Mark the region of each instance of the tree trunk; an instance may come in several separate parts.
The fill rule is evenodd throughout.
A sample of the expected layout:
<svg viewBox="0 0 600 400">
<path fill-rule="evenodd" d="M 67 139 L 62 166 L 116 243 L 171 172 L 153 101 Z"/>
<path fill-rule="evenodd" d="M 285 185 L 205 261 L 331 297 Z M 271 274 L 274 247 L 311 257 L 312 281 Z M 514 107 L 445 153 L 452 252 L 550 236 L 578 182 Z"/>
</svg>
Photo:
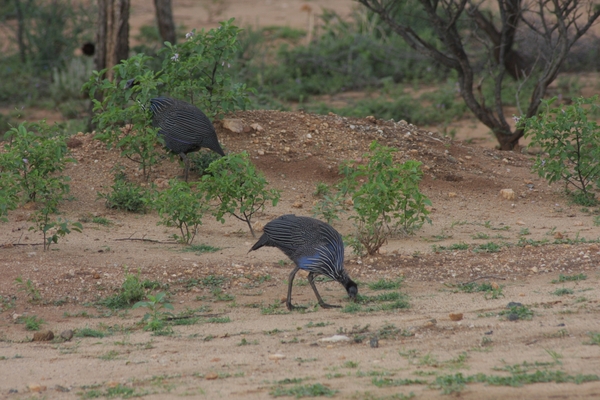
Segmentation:
<svg viewBox="0 0 600 400">
<path fill-rule="evenodd" d="M 24 30 L 24 25 L 25 23 L 20 0 L 15 0 L 15 6 L 17 17 L 17 40 L 19 51 L 21 61 L 24 65 L 26 61 L 26 50 L 23 38 Z"/>
<path fill-rule="evenodd" d="M 154 0 L 155 7 L 156 11 L 156 17 L 160 34 L 163 42 L 167 41 L 172 44 L 176 44 L 176 33 L 175 26 L 173 18 L 172 9 L 172 5 L 171 0 Z"/>
<path fill-rule="evenodd" d="M 111 69 L 122 60 L 128 58 L 129 52 L 129 18 L 130 0 L 98 0 L 98 6 L 99 10 L 96 40 L 95 67 L 97 71 L 108 68 L 107 76 L 110 80 L 113 77 Z"/>
</svg>

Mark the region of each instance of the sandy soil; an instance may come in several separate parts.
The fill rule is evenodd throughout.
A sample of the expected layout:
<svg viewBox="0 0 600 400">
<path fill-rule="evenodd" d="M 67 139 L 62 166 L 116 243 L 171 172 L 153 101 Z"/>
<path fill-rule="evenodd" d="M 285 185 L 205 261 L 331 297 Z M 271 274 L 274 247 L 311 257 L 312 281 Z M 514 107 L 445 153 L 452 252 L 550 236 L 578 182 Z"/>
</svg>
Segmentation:
<svg viewBox="0 0 600 400">
<path fill-rule="evenodd" d="M 216 124 L 219 137 L 229 152 L 247 150 L 273 187 L 283 191 L 278 207 L 269 207 L 255 219 L 257 227 L 282 214 L 312 215 L 316 182 L 335 183 L 341 160 L 359 159 L 373 139 L 398 149 L 398 160 L 416 159 L 423 163 L 422 191 L 432 200 L 431 223 L 413 236 L 392 238 L 375 257 L 358 257 L 348 248 L 346 267 L 362 295 L 399 294 L 408 301 L 409 308 L 381 310 L 320 309 L 303 273 L 298 275 L 292 300 L 308 309 L 289 313 L 283 304 L 291 265 L 277 249 L 266 248 L 247 254 L 255 240 L 242 222 L 229 218 L 223 225 L 207 216 L 194 242 L 220 248 L 212 253 L 188 252 L 169 238 L 177 230 L 157 225 L 157 214 L 138 215 L 107 209 L 96 193 L 110 190 L 113 165 L 121 162 L 131 180 L 141 180 L 138 168 L 88 135 L 78 135 L 71 151 L 78 163 L 67 168 L 74 199 L 62 205 L 63 217 L 83 221 L 84 232 L 70 234 L 44 253 L 39 233 L 28 231 L 32 209 L 26 206 L 12 212 L 0 231 L 0 398 L 16 399 L 35 398 L 62 399 L 103 397 L 260 399 L 315 385 L 335 392 L 334 398 L 359 399 L 439 398 L 454 387 L 454 397 L 469 399 L 496 399 L 599 398 L 600 345 L 591 345 L 592 334 L 600 334 L 599 243 L 600 227 L 596 226 L 596 210 L 570 204 L 559 185 L 550 186 L 530 172 L 532 156 L 449 139 L 411 125 L 384 121 L 268 111 L 248 111 L 235 114 L 248 127 L 257 123 L 264 129 L 235 134 Z M 172 334 L 163 336 L 144 330 L 144 308 L 111 311 L 96 304 L 119 291 L 127 270 L 162 285 L 161 290 L 169 293 L 174 315 L 195 317 L 172 320 Z M 285 15 L 299 24 L 306 24 L 306 14 L 281 11 L 301 9 L 301 1 L 259 3 L 231 1 L 227 10 L 251 19 L 273 14 L 277 22 Z M 555 377 L 548 382 L 513 386 L 474 383 L 455 385 L 459 379 L 484 374 L 489 377 L 510 377 L 517 367 L 531 377 Z M 160 186 L 182 173 L 179 163 L 167 159 L 154 170 L 151 180 Z M 342 287 L 334 282 L 317 283 L 326 301 L 346 307 L 350 304 Z M 26 330 L 22 317 L 43 318 L 42 330 L 51 330 L 56 338 L 49 341 L 31 341 L 35 332 Z M 465 293 L 456 287 L 463 282 L 488 283 L 497 289 L 496 296 L 485 292 Z M 508 302 L 520 302 L 533 312 L 531 320 L 506 316 Z M 35 303 L 14 279 L 31 280 L 42 299 Z M 376 290 L 368 287 L 379 280 L 403 281 L 398 289 Z M 352 233 L 352 224 L 343 218 L 333 225 L 343 234 Z M 347 10 L 353 3 L 345 2 L 308 2 L 313 8 L 330 3 Z M 586 280 L 551 283 L 562 275 L 572 277 L 582 273 Z M 146 2 L 134 1 L 133 18 L 152 18 L 137 9 Z M 175 2 L 177 17 L 196 2 Z M 502 189 L 513 189 L 516 198 L 508 200 L 499 195 Z M 501 246 L 497 252 L 482 251 L 489 242 Z M 59 337 L 67 329 L 76 333 L 70 341 Z M 328 342 L 335 335 L 345 335 L 350 341 Z M 104 217 L 110 225 L 89 222 L 93 217 Z M 446 250 L 456 244 L 468 244 L 468 250 Z M 86 327 L 105 336 L 85 337 Z M 199 21 L 208 18 L 198 10 Z"/>
<path fill-rule="evenodd" d="M 31 210 L 26 207 L 12 212 L 0 235 L 0 261 L 3 272 L 0 288 L 2 299 L 0 356 L 3 372 L 0 393 L 9 398 L 27 398 L 38 389 L 45 398 L 71 398 L 132 392 L 147 398 L 172 398 L 187 395 L 214 398 L 267 398 L 301 379 L 300 385 L 322 384 L 337 392 L 336 398 L 386 398 L 399 393 L 424 398 L 441 396 L 435 380 L 453 374 L 506 376 L 508 367 L 523 363 L 538 364 L 529 371 L 562 371 L 565 375 L 594 374 L 600 369 L 600 347 L 590 345 L 589 331 L 598 333 L 600 247 L 595 243 L 536 245 L 539 241 L 561 238 L 596 240 L 600 234 L 592 213 L 570 204 L 559 191 L 530 174 L 531 156 L 497 151 L 448 140 L 402 123 L 268 111 L 249 111 L 236 114 L 248 126 L 257 123 L 265 129 L 236 135 L 217 125 L 219 137 L 229 151 L 248 150 L 273 187 L 283 190 L 281 203 L 258 216 L 257 227 L 284 213 L 311 215 L 315 182 L 334 182 L 340 160 L 359 158 L 373 139 L 399 149 L 399 159 L 420 159 L 425 172 L 422 189 L 433 201 L 432 222 L 413 236 L 391 239 L 378 256 L 358 258 L 347 249 L 347 270 L 360 284 L 361 295 L 402 292 L 411 306 L 407 309 L 348 312 L 315 308 L 315 298 L 302 275 L 294 289 L 294 302 L 309 307 L 303 312 L 286 312 L 282 303 L 291 266 L 276 248 L 247 253 L 254 240 L 243 223 L 232 219 L 221 225 L 207 216 L 194 243 L 219 247 L 216 253 L 196 254 L 169 240 L 175 229 L 158 226 L 156 214 L 131 214 L 107 209 L 95 193 L 106 191 L 112 183 L 111 166 L 124 160 L 88 135 L 77 136 L 81 145 L 71 149 L 78 163 L 68 168 L 74 200 L 63 205 L 64 217 L 86 221 L 95 215 L 111 221 L 109 227 L 84 221 L 84 232 L 71 234 L 43 253 L 39 234 L 27 231 Z M 146 279 L 163 283 L 178 316 L 187 311 L 200 319 L 194 325 L 175 325 L 170 336 L 156 336 L 142 328 L 143 309 L 112 312 L 94 303 L 113 294 L 123 283 L 126 267 Z M 470 383 L 459 394 L 466 398 L 547 398 L 551 395 L 568 398 L 589 398 L 600 395 L 599 382 L 577 384 L 550 382 L 516 388 Z M 31 341 L 33 334 L 18 319 L 24 316 L 40 316 L 56 338 L 50 342 Z M 472 281 L 500 286 L 503 294 L 495 299 L 482 293 L 462 293 L 455 285 Z M 510 321 L 499 315 L 511 301 L 522 303 L 533 311 L 533 319 Z M 343 288 L 335 282 L 318 283 L 327 301 L 344 306 L 349 304 Z M 159 185 L 182 172 L 178 164 L 167 159 L 154 171 L 152 180 Z M 43 300 L 33 304 L 14 279 L 31 279 Z M 81 334 L 86 327 L 105 333 L 103 338 L 77 337 L 65 342 L 58 334 L 69 329 Z M 404 280 L 399 290 L 371 291 L 367 285 L 381 279 Z M 432 245 L 447 246 L 467 242 L 470 250 L 432 252 Z M 476 246 L 490 242 L 505 246 L 495 253 L 478 252 Z M 582 273 L 587 280 L 553 284 L 560 274 L 571 276 Z M 335 344 L 321 341 L 336 334 L 344 334 L 352 341 Z M 343 235 L 351 232 L 352 226 L 346 221 L 333 224 Z M 498 194 L 505 188 L 513 189 L 517 198 L 507 201 Z M 136 179 L 137 165 L 125 163 L 129 177 Z M 427 382 L 397 386 L 403 378 Z M 516 245 L 521 237 L 533 240 L 530 245 Z M 219 277 L 221 293 L 209 284 Z M 461 321 L 450 320 L 450 314 L 464 314 Z M 560 296 L 553 292 L 565 288 L 571 293 Z M 369 346 L 372 338 L 378 338 L 377 348 Z"/>
</svg>

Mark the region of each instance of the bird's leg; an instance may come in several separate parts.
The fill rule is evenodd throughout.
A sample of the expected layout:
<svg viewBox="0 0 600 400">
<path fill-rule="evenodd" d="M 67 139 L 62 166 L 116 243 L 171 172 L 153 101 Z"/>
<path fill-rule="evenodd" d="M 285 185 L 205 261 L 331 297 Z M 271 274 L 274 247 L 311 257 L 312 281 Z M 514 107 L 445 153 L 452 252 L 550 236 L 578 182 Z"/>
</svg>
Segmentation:
<svg viewBox="0 0 600 400">
<path fill-rule="evenodd" d="M 318 300 L 319 304 L 322 308 L 341 308 L 341 306 L 337 305 L 333 305 L 327 304 L 323 301 L 320 295 L 317 290 L 316 286 L 314 282 L 314 273 L 310 272 L 308 276 L 308 280 Z"/>
<path fill-rule="evenodd" d="M 291 311 L 295 308 L 305 308 L 303 307 L 293 306 L 291 302 L 291 298 L 293 281 L 295 277 L 296 274 L 300 268 L 299 266 L 296 266 L 292 272 L 290 273 L 288 281 L 289 281 L 288 286 L 288 291 L 286 303 L 286 306 L 289 311 Z"/>
<path fill-rule="evenodd" d="M 188 181 L 189 165 L 189 159 L 185 153 L 180 153 L 179 155 L 182 160 L 183 162 L 184 160 L 184 178 L 186 182 Z"/>
</svg>

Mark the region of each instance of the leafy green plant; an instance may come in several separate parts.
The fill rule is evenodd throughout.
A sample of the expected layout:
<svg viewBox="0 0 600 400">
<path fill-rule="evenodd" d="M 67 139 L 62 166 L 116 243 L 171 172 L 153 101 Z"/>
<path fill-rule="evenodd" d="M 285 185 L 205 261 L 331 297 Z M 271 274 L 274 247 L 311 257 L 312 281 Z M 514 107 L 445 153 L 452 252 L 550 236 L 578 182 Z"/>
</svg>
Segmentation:
<svg viewBox="0 0 600 400">
<path fill-rule="evenodd" d="M 115 174 L 114 183 L 111 187 L 111 193 L 98 193 L 98 198 L 105 198 L 105 203 L 107 208 L 117 209 L 137 213 L 145 213 L 147 210 L 147 203 L 150 202 L 150 198 L 151 194 L 138 185 L 128 181 L 126 175 L 121 170 Z"/>
<path fill-rule="evenodd" d="M 588 276 L 582 273 L 578 273 L 580 274 L 573 275 L 569 275 L 559 274 L 559 275 L 558 279 L 550 281 L 554 284 L 566 282 L 571 281 L 579 281 L 586 280 Z"/>
<path fill-rule="evenodd" d="M 16 185 L 23 193 L 26 201 L 35 201 L 39 190 L 43 188 L 47 182 L 53 182 L 56 189 L 60 189 L 62 195 L 69 192 L 68 182 L 69 178 L 60 174 L 69 162 L 76 161 L 69 157 L 65 138 L 60 134 L 58 126 L 49 127 L 44 121 L 34 124 L 22 123 L 10 129 L 6 135 L 9 140 L 5 145 L 5 153 L 0 154 L 0 172 L 14 172 L 13 177 L 17 180 Z"/>
<path fill-rule="evenodd" d="M 293 396 L 297 398 L 308 397 L 317 397 L 321 396 L 328 397 L 333 397 L 338 391 L 330 388 L 319 383 L 314 384 L 300 385 L 298 384 L 290 387 L 286 386 L 279 386 L 275 387 L 270 391 L 270 395 L 274 397 L 289 396 Z"/>
<path fill-rule="evenodd" d="M 266 187 L 268 183 L 263 174 L 259 172 L 251 162 L 247 151 L 239 154 L 230 154 L 215 161 L 208 168 L 209 174 L 203 176 L 199 190 L 205 193 L 206 201 L 217 200 L 218 204 L 213 212 L 216 219 L 223 223 L 225 222 L 223 216 L 227 214 L 247 223 L 252 235 L 255 236 L 251 221 L 252 217 L 255 213 L 264 209 L 265 203 L 270 202 L 276 207 L 280 197 L 279 191 L 275 189 L 267 190 Z"/>
<path fill-rule="evenodd" d="M 159 224 L 170 226 L 178 227 L 181 235 L 173 235 L 175 239 L 182 243 L 191 244 L 196 234 L 198 226 L 202 224 L 203 215 L 207 208 L 200 194 L 192 189 L 192 186 L 186 182 L 172 179 L 169 183 L 169 188 L 159 193 L 154 200 L 153 205 L 161 218 Z"/>
<path fill-rule="evenodd" d="M 419 191 L 419 185 L 422 175 L 420 168 L 421 162 L 410 160 L 400 164 L 394 163 L 394 149 L 380 145 L 375 141 L 370 144 L 370 152 L 362 156 L 366 163 L 349 162 L 344 164 L 340 169 L 344 177 L 338 185 L 342 192 L 351 196 L 356 214 L 350 217 L 354 222 L 357 230 L 350 243 L 357 253 L 375 254 L 386 241 L 388 237 L 401 231 L 408 234 L 420 228 L 424 222 L 430 222 L 426 206 L 431 204 L 430 200 Z"/>
<path fill-rule="evenodd" d="M 135 302 L 137 302 L 144 298 L 146 291 L 145 291 L 147 284 L 152 282 L 142 281 L 140 279 L 140 273 L 135 274 L 127 273 L 126 271 L 125 278 L 117 294 L 101 300 L 97 303 L 111 309 L 121 309 L 129 307 Z"/>
<path fill-rule="evenodd" d="M 161 292 L 154 295 L 148 295 L 146 301 L 140 301 L 133 305 L 132 309 L 142 307 L 146 307 L 149 311 L 143 316 L 142 322 L 146 322 L 145 330 L 150 330 L 154 332 L 165 330 L 166 326 L 165 318 L 174 315 L 170 312 L 163 311 L 165 310 L 174 310 L 173 305 L 166 301 L 167 293 Z"/>
<path fill-rule="evenodd" d="M 403 277 L 400 277 L 394 280 L 390 280 L 382 278 L 379 280 L 375 282 L 371 282 L 367 284 L 370 290 L 390 290 L 399 289 L 403 281 Z"/>
<path fill-rule="evenodd" d="M 545 153 L 538 154 L 533 170 L 551 183 L 558 180 L 564 180 L 567 186 L 575 187 L 577 197 L 573 198 L 579 204 L 589 206 L 596 204 L 595 196 L 592 190 L 594 186 L 600 188 L 600 137 L 598 133 L 600 129 L 596 121 L 588 118 L 588 114 L 598 109 L 598 95 L 590 98 L 575 97 L 572 104 L 552 108 L 552 104 L 556 101 L 556 97 L 549 100 L 542 101 L 542 112 L 537 115 L 522 122 L 522 126 L 526 129 L 525 137 L 531 139 L 531 146 L 539 145 Z"/>
<path fill-rule="evenodd" d="M 34 316 L 24 316 L 19 318 L 19 322 L 25 324 L 25 326 L 26 330 L 33 331 L 39 331 L 40 329 L 42 324 L 45 324 L 45 321 L 41 318 L 37 316 L 33 315 Z"/>
<path fill-rule="evenodd" d="M 522 305 L 511 305 L 509 308 L 498 313 L 499 316 L 503 316 L 510 320 L 531 320 L 533 316 L 533 311 L 526 306 Z"/>
<path fill-rule="evenodd" d="M 22 276 L 18 276 L 15 280 L 15 284 L 17 285 L 19 291 L 25 292 L 28 297 L 29 297 L 31 302 L 38 302 L 42 299 L 41 295 L 39 291 L 35 286 L 31 279 L 23 280 Z"/>
<path fill-rule="evenodd" d="M 593 332 L 589 332 L 588 334 L 590 337 L 590 342 L 587 344 L 594 345 L 600 345 L 600 333 Z"/>
<path fill-rule="evenodd" d="M 148 106 L 150 99 L 156 97 L 163 91 L 176 98 L 187 101 L 200 107 L 210 118 L 247 107 L 249 91 L 244 84 L 233 83 L 230 66 L 238 48 L 237 36 L 240 30 L 230 20 L 221 23 L 219 28 L 199 32 L 193 31 L 187 34 L 185 41 L 177 45 L 168 43 L 159 51 L 157 57 L 151 57 L 141 53 L 121 62 L 113 68 L 114 80 L 105 79 L 106 70 L 94 72 L 90 79 L 84 86 L 94 104 L 94 121 L 98 126 L 100 133 L 96 136 L 109 146 L 118 148 L 123 156 L 138 162 L 146 178 L 149 178 L 152 166 L 158 162 L 159 154 L 155 148 L 158 129 L 152 126 L 152 116 Z M 138 84 L 125 91 L 125 81 L 134 78 Z M 158 63 L 160 67 L 156 72 L 152 67 Z"/>
<path fill-rule="evenodd" d="M 329 188 L 328 191 L 322 195 L 322 198 L 314 204 L 312 211 L 314 216 L 320 219 L 324 219 L 327 223 L 331 223 L 335 220 L 339 220 L 338 214 L 345 211 L 344 204 L 344 197 L 341 192 L 337 191 L 333 194 Z M 320 190 L 317 187 L 317 192 Z"/>
<path fill-rule="evenodd" d="M 560 288 L 551 293 L 558 296 L 562 296 L 572 294 L 574 293 L 573 289 L 567 288 Z"/>
</svg>

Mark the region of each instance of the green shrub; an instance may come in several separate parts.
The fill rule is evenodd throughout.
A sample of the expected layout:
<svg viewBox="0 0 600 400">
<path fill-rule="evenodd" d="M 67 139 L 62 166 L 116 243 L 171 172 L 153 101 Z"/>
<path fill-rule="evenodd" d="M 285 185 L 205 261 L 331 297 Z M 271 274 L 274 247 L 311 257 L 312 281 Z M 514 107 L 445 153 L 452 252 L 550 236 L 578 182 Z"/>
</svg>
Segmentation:
<svg viewBox="0 0 600 400">
<path fill-rule="evenodd" d="M 533 170 L 551 183 L 560 180 L 573 187 L 576 191 L 573 198 L 578 204 L 590 206 L 597 203 L 592 189 L 600 187 L 600 128 L 596 122 L 588 118 L 589 113 L 598 109 L 598 95 L 587 99 L 581 97 L 573 99 L 573 104 L 554 108 L 551 107 L 557 98 L 543 101 L 540 114 L 521 122 L 525 132 L 524 138 L 532 139 L 530 146 L 540 146 L 545 153 L 538 154 Z"/>
<path fill-rule="evenodd" d="M 355 215 L 351 216 L 357 230 L 350 243 L 358 254 L 366 251 L 369 255 L 377 252 L 390 236 L 402 232 L 406 234 L 412 233 L 421 227 L 424 222 L 431 222 L 427 216 L 429 212 L 425 206 L 431 204 L 430 200 L 419 191 L 419 185 L 422 175 L 420 168 L 421 162 L 410 160 L 400 164 L 396 163 L 393 158 L 395 150 L 389 147 L 383 146 L 374 141 L 370 146 L 370 152 L 362 156 L 366 163 L 349 162 L 342 165 L 341 170 L 344 177 L 338 185 L 342 192 L 348 194 L 352 198 Z"/>
<path fill-rule="evenodd" d="M 215 161 L 208 168 L 209 174 L 203 176 L 199 190 L 204 193 L 207 201 L 217 200 L 218 204 L 213 212 L 216 219 L 224 223 L 224 215 L 228 214 L 242 221 L 246 222 L 253 236 L 255 235 L 251 222 L 252 217 L 256 212 L 264 210 L 265 204 L 270 201 L 276 207 L 280 197 L 279 191 L 274 189 L 269 190 L 265 189 L 268 184 L 263 174 L 259 172 L 251 162 L 247 151 L 237 154 L 230 154 Z"/>
<path fill-rule="evenodd" d="M 199 32 L 193 31 L 187 35 L 187 40 L 175 46 L 167 42 L 154 58 L 141 53 L 123 61 L 113 68 L 115 79 L 110 81 L 104 77 L 106 71 L 95 71 L 90 79 L 84 86 L 94 104 L 95 115 L 93 119 L 101 133 L 97 137 L 109 146 L 120 148 L 122 156 L 138 161 L 147 179 L 152 167 L 158 160 L 158 154 L 154 146 L 157 140 L 157 128 L 152 128 L 152 116 L 148 106 L 150 99 L 166 92 L 171 96 L 195 104 L 210 117 L 245 108 L 249 101 L 247 95 L 251 92 L 242 84 L 235 84 L 231 78 L 230 66 L 238 50 L 237 36 L 240 30 L 229 21 L 221 23 L 220 28 Z M 124 91 L 125 81 L 134 78 L 138 84 Z M 161 67 L 155 72 L 154 68 L 159 62 Z"/>
<path fill-rule="evenodd" d="M 150 200 L 151 194 L 140 186 L 128 181 L 125 174 L 121 171 L 120 171 L 115 174 L 114 183 L 111 187 L 112 191 L 109 193 L 98 193 L 98 198 L 104 198 L 105 200 L 106 207 L 116 209 L 138 213 L 145 213 L 147 210 L 147 204 Z"/>
<path fill-rule="evenodd" d="M 129 307 L 133 304 L 143 299 L 146 294 L 145 291 L 146 287 L 145 282 L 140 281 L 140 274 L 138 270 L 138 274 L 134 274 L 126 273 L 124 282 L 118 292 L 114 295 L 102 300 L 98 301 L 99 304 L 111 309 L 121 309 Z"/>
<path fill-rule="evenodd" d="M 182 243 L 191 244 L 195 236 L 198 226 L 202 224 L 203 215 L 207 208 L 200 194 L 191 187 L 188 183 L 177 180 L 171 180 L 169 188 L 159 193 L 153 203 L 153 207 L 157 210 L 161 219 L 158 224 L 172 227 L 173 226 L 179 228 L 181 236 L 175 234 L 174 238 Z"/>
</svg>

